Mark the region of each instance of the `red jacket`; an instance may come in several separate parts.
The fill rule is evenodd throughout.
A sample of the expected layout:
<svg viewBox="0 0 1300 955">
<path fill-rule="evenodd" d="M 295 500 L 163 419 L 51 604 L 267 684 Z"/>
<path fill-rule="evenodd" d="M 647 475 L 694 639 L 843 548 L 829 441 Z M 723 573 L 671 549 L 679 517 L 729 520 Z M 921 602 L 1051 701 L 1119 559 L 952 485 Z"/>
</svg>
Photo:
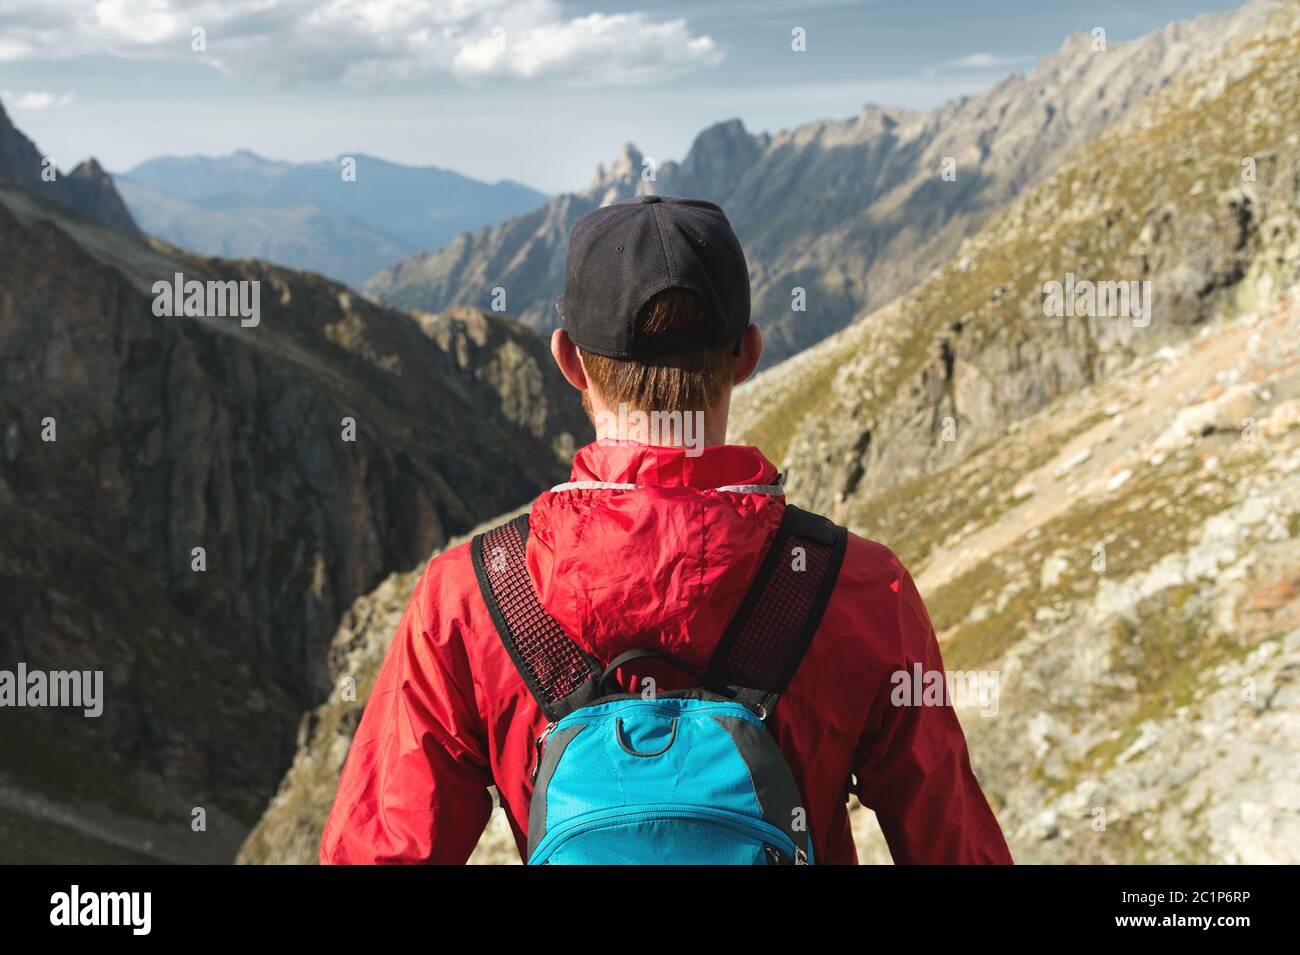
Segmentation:
<svg viewBox="0 0 1300 955">
<path fill-rule="evenodd" d="M 412 595 L 355 734 L 322 841 L 322 863 L 464 863 L 491 815 L 488 786 L 496 784 L 522 855 L 525 846 L 534 740 L 547 723 L 506 653 L 482 600 L 466 543 L 431 561 Z M 540 496 L 531 509 L 527 567 L 543 605 L 576 641 L 604 662 L 633 647 L 655 648 L 693 672 L 702 673 L 770 545 L 786 503 L 778 493 L 720 487 L 775 484 L 777 471 L 754 447 L 714 446 L 693 457 L 680 448 L 591 444 L 575 457 L 572 481 L 638 485 L 635 489 L 561 486 Z M 919 663 L 926 671 L 941 669 L 940 651 L 926 611 L 906 569 L 887 547 L 851 534 L 841 572 L 817 634 L 768 724 L 801 787 L 817 863 L 856 862 L 845 799 L 846 780 L 855 775 L 859 799 L 874 810 L 897 863 L 1010 863 L 1012 857 L 972 771 L 961 727 L 950 706 L 892 706 L 891 675 Z M 661 688 L 687 686 L 687 678 L 656 671 Z M 640 676 L 635 663 L 619 673 L 627 689 L 636 689 Z"/>
</svg>

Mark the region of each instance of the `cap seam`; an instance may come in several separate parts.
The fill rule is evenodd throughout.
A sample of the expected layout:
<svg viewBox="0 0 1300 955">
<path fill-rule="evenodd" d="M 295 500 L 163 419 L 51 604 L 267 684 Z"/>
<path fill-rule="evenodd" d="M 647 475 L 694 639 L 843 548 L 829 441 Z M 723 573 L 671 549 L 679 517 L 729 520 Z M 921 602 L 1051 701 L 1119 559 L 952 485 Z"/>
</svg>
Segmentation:
<svg viewBox="0 0 1300 955">
<path fill-rule="evenodd" d="M 635 309 L 631 310 L 627 317 L 626 334 L 629 355 L 633 352 L 637 337 L 636 330 L 637 320 L 646 303 L 656 294 L 667 289 L 675 286 L 676 279 L 672 262 L 668 250 L 660 214 L 660 207 L 663 202 L 642 204 L 650 206 L 667 272 L 669 283 L 660 288 L 646 294 Z"/>
</svg>

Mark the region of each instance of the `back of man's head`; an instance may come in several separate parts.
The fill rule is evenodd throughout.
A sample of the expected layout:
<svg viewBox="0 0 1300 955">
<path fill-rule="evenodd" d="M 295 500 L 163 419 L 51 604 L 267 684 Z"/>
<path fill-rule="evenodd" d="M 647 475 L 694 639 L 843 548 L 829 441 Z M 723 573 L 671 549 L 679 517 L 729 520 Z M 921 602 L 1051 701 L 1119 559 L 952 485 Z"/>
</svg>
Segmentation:
<svg viewBox="0 0 1300 955">
<path fill-rule="evenodd" d="M 583 217 L 573 228 L 566 266 L 565 295 L 559 304 L 566 332 L 579 351 L 588 382 L 609 408 L 624 404 L 634 410 L 674 412 L 709 411 L 719 406 L 733 384 L 750 315 L 748 270 L 741 247 L 720 207 L 704 200 L 640 195 L 632 200 L 602 207 Z"/>
<path fill-rule="evenodd" d="M 675 355 L 653 356 L 642 360 L 614 358 L 580 349 L 583 365 L 590 382 L 608 405 L 626 404 L 631 409 L 649 411 L 708 411 L 717 407 L 733 380 L 738 353 L 733 343 Z M 635 331 L 638 337 L 649 339 L 674 331 L 702 331 L 707 323 L 704 307 L 698 295 L 688 289 L 672 288 L 655 294 L 637 314 Z"/>
</svg>

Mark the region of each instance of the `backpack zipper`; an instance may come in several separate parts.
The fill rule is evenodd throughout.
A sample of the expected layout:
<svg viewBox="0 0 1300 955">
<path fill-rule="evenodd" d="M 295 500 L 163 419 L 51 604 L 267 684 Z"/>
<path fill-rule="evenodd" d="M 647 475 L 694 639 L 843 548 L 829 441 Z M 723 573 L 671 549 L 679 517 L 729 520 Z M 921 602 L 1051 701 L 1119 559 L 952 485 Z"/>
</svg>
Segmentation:
<svg viewBox="0 0 1300 955">
<path fill-rule="evenodd" d="M 530 778 L 530 784 L 535 785 L 539 774 L 545 740 L 549 734 L 555 727 L 556 723 L 548 723 L 541 734 L 534 739 L 534 756 L 533 765 Z"/>
<path fill-rule="evenodd" d="M 761 845 L 779 847 L 787 859 L 793 857 L 795 864 L 807 864 L 807 854 L 794 844 L 788 835 L 768 822 L 728 810 L 715 809 L 711 807 L 670 804 L 645 804 L 583 813 L 548 831 L 531 855 L 529 864 L 539 864 L 535 859 L 549 859 L 550 853 L 570 837 L 593 828 L 600 828 L 638 817 L 661 820 L 670 819 L 703 819 L 719 823 L 734 831 L 738 830 L 755 837 Z"/>
</svg>

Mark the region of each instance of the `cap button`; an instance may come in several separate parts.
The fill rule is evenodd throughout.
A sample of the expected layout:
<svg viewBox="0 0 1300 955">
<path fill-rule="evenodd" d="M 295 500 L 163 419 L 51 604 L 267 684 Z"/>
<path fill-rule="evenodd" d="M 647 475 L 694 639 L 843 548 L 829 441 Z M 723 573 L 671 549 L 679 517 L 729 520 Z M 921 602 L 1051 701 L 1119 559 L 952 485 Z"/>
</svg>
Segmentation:
<svg viewBox="0 0 1300 955">
<path fill-rule="evenodd" d="M 652 194 L 645 194 L 637 197 L 637 200 L 642 203 L 655 203 L 663 201 L 660 196 Z"/>
</svg>

